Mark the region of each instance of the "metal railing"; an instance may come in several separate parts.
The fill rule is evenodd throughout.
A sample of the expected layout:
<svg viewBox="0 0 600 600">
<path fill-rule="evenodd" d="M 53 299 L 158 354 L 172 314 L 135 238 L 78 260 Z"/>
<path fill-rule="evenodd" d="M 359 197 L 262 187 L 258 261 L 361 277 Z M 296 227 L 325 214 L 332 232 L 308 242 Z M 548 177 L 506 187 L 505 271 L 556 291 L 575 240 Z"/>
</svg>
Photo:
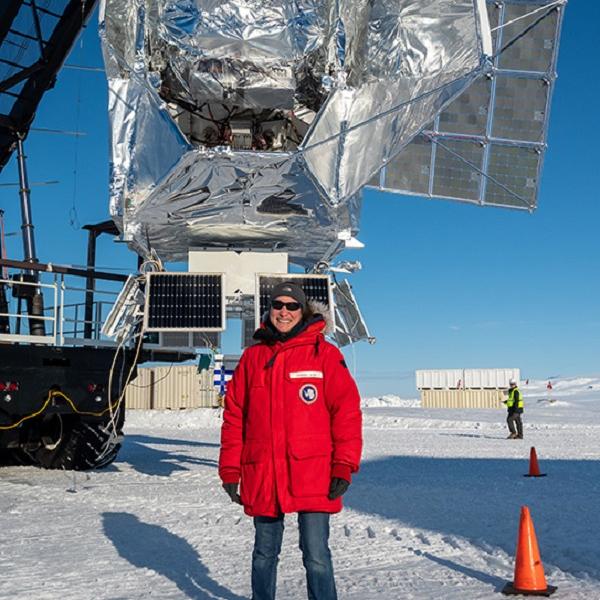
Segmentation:
<svg viewBox="0 0 600 600">
<path fill-rule="evenodd" d="M 102 325 L 118 294 L 118 289 L 112 290 L 94 288 L 90 289 L 68 284 L 67 279 L 71 276 L 60 273 L 41 273 L 40 281 L 32 282 L 0 277 L 0 342 L 47 344 L 56 345 L 115 345 L 101 334 Z M 30 294 L 42 294 L 44 306 L 42 314 L 29 314 L 23 291 L 25 287 L 30 290 Z M 86 307 L 85 296 L 88 291 L 103 298 L 92 302 L 92 320 L 85 320 Z M 32 335 L 32 326 L 35 322 L 44 324 L 44 335 Z M 43 282 L 42 277 L 51 280 Z"/>
</svg>

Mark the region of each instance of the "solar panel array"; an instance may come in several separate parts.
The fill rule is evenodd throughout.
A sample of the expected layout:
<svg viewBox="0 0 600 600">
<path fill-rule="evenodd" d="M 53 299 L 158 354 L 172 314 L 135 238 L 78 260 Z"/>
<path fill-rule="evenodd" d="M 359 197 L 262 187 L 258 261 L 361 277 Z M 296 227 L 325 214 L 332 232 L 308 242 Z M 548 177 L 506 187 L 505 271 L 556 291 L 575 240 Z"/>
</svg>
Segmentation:
<svg viewBox="0 0 600 600">
<path fill-rule="evenodd" d="M 550 104 L 554 82 L 559 39 L 564 5 L 548 0 L 487 1 L 488 14 L 493 35 L 494 55 L 492 72 L 477 81 L 453 102 L 402 151 L 386 165 L 368 187 L 397 193 L 458 200 L 472 203 L 532 210 L 536 207 L 547 136 Z"/>
<path fill-rule="evenodd" d="M 223 280 L 223 274 L 183 273 L 151 273 L 147 275 L 145 316 L 144 323 L 146 331 L 221 331 L 225 329 L 225 304 Z"/>
</svg>

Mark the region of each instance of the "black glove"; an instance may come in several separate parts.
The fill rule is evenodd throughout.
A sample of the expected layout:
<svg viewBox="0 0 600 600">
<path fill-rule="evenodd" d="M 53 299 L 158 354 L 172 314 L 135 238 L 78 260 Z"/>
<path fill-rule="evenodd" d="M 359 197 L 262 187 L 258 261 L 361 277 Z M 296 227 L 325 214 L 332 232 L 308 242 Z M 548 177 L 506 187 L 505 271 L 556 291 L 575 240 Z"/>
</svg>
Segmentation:
<svg viewBox="0 0 600 600">
<path fill-rule="evenodd" d="M 331 501 L 343 495 L 347 490 L 350 484 L 347 480 L 340 478 L 335 477 L 331 479 L 328 497 Z"/>
<path fill-rule="evenodd" d="M 238 483 L 224 483 L 222 486 L 225 491 L 230 497 L 232 502 L 242 505 L 241 499 L 238 493 Z"/>
</svg>

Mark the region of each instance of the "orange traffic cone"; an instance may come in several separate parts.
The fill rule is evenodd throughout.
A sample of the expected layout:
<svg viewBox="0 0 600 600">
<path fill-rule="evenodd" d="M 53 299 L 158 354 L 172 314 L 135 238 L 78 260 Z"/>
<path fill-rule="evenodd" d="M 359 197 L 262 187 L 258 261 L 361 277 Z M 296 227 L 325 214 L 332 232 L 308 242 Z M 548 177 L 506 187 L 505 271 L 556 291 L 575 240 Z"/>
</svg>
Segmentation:
<svg viewBox="0 0 600 600">
<path fill-rule="evenodd" d="M 535 447 L 531 447 L 530 454 L 530 460 L 529 473 L 523 476 L 530 477 L 542 477 L 547 475 L 540 473 L 540 471 L 536 452 Z"/>
<path fill-rule="evenodd" d="M 507 595 L 526 595 L 549 596 L 556 591 L 556 587 L 547 584 L 542 563 L 540 557 L 535 531 L 528 507 L 522 505 L 521 510 L 515 565 L 514 581 L 506 584 L 501 593 Z"/>
</svg>

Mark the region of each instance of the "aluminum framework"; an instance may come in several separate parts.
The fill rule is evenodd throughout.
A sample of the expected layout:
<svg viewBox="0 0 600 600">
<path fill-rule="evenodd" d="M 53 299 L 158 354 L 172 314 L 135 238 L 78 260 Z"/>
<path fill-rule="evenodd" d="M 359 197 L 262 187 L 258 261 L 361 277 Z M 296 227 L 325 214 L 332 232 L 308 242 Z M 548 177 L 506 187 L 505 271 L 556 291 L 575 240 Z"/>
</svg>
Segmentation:
<svg viewBox="0 0 600 600">
<path fill-rule="evenodd" d="M 184 260 L 189 247 L 284 251 L 293 264 L 310 269 L 321 262 L 329 262 L 351 242 L 359 227 L 361 191 L 389 157 L 393 157 L 491 65 L 492 41 L 484 0 L 372 0 L 301 0 L 297 2 L 238 0 L 182 2 L 178 0 L 102 0 L 99 23 L 108 81 L 112 147 L 110 211 L 124 238 L 142 256 L 153 250 L 164 260 Z"/>
<path fill-rule="evenodd" d="M 546 149 L 551 99 L 555 81 L 559 42 L 565 2 L 544 0 L 507 0 L 503 2 L 488 1 L 487 6 L 494 44 L 493 71 L 480 78 L 429 125 L 395 158 L 386 165 L 368 187 L 393 193 L 455 200 L 482 205 L 532 210 L 537 207 L 542 167 Z"/>
<path fill-rule="evenodd" d="M 26 137 L 43 94 L 54 86 L 57 74 L 80 32 L 96 5 L 96 0 L 4 0 L 0 4 L 0 170 L 6 165 L 18 142 Z"/>
</svg>

